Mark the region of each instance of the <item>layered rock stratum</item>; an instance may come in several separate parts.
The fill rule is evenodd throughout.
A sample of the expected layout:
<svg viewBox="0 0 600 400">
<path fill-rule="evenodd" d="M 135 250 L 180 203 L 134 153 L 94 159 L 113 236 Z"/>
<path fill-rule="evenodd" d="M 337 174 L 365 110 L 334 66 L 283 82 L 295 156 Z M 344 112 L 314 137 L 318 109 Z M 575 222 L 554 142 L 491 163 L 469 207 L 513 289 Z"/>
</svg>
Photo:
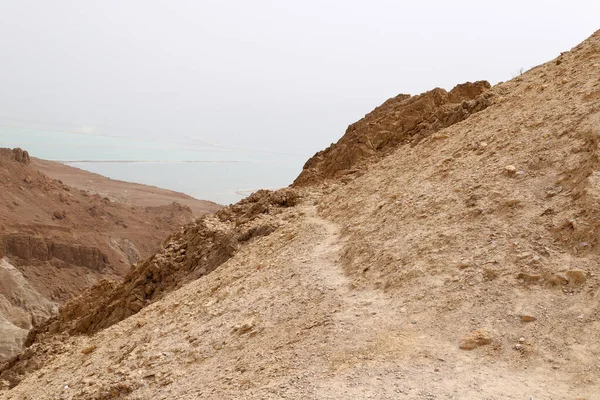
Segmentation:
<svg viewBox="0 0 600 400">
<path fill-rule="evenodd" d="M 192 199 L 182 194 L 121 182 L 122 190 L 145 189 L 147 194 L 144 206 L 131 201 L 117 201 L 120 192 L 101 183 L 113 183 L 109 179 L 47 161 L 33 159 L 23 149 L 0 149 L 0 361 L 19 353 L 30 329 L 56 313 L 60 305 L 104 278 L 120 281 L 134 264 L 155 252 L 166 235 L 172 230 L 194 220 L 194 213 L 190 207 L 173 201 L 181 200 L 196 204 L 197 216 L 220 209 L 216 204 Z M 43 173 L 35 166 L 41 163 L 52 173 L 57 170 L 71 172 L 60 175 L 64 179 L 92 177 L 98 181 L 97 189 L 103 189 L 103 195 L 69 185 Z"/>
</svg>

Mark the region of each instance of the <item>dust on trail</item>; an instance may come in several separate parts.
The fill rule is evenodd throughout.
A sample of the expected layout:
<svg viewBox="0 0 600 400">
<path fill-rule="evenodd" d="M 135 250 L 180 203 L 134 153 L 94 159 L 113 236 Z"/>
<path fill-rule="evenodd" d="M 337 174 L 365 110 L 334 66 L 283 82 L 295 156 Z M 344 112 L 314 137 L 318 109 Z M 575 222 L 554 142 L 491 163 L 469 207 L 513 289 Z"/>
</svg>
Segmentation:
<svg viewBox="0 0 600 400">
<path fill-rule="evenodd" d="M 303 261 L 307 283 L 321 287 L 339 308 L 333 309 L 332 325 L 322 339 L 330 350 L 324 357 L 330 362 L 328 371 L 314 380 L 316 398 L 325 399 L 366 398 L 383 399 L 405 398 L 410 399 L 480 399 L 484 396 L 489 399 L 567 398 L 575 393 L 570 386 L 552 378 L 556 373 L 524 369 L 519 370 L 493 359 L 479 359 L 457 348 L 456 343 L 446 341 L 427 329 L 420 329 L 419 322 L 407 312 L 402 300 L 380 290 L 365 288 L 356 288 L 349 277 L 344 272 L 339 256 L 344 244 L 338 225 L 319 216 L 315 209 L 309 209 L 307 221 L 318 234 L 315 235 L 317 245 L 309 252 L 310 257 Z"/>
<path fill-rule="evenodd" d="M 406 309 L 406 301 L 382 290 L 356 287 L 344 271 L 339 254 L 345 242 L 338 225 L 319 216 L 313 206 L 301 206 L 291 211 L 298 215 L 294 223 L 282 228 L 280 233 L 260 238 L 212 273 L 185 286 L 131 317 L 92 336 L 75 337 L 38 372 L 29 376 L 14 389 L 0 395 L 4 399 L 96 399 L 126 393 L 128 399 L 296 399 L 364 399 L 479 399 L 568 398 L 572 392 L 568 385 L 555 380 L 555 372 L 515 369 L 498 360 L 482 357 L 479 353 L 458 351 L 457 344 L 437 335 L 434 327 L 426 326 Z M 44 391 L 40 391 L 36 384 L 42 376 L 45 381 Z"/>
</svg>

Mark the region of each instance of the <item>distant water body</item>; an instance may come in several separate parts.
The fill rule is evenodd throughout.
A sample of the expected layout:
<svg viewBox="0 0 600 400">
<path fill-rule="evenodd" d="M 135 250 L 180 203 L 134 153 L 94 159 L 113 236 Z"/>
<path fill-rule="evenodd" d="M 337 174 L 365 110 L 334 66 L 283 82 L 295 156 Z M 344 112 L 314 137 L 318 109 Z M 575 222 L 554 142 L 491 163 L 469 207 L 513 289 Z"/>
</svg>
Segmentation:
<svg viewBox="0 0 600 400">
<path fill-rule="evenodd" d="M 145 184 L 182 192 L 197 198 L 209 200 L 222 204 L 233 204 L 256 190 L 263 188 L 274 189 L 289 185 L 300 172 L 306 156 L 213 147 L 187 140 L 145 140 L 103 135 L 96 135 L 0 126 L 0 147 L 20 147 L 28 151 L 32 156 L 44 159 L 60 161 L 72 166 L 100 174 L 114 179 Z"/>
</svg>

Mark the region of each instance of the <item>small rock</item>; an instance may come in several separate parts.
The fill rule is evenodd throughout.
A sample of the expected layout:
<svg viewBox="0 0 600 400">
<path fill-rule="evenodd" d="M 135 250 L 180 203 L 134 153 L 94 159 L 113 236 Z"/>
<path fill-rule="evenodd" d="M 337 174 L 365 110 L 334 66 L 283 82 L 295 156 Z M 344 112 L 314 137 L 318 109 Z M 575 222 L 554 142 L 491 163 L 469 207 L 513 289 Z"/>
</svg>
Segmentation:
<svg viewBox="0 0 600 400">
<path fill-rule="evenodd" d="M 95 345 L 91 345 L 81 350 L 81 353 L 86 355 L 90 354 L 97 349 L 97 346 Z"/>
<path fill-rule="evenodd" d="M 240 335 L 247 333 L 253 330 L 255 326 L 255 323 L 253 319 L 249 319 L 243 323 L 234 327 L 233 331 L 239 334 Z"/>
<path fill-rule="evenodd" d="M 517 205 L 522 202 L 518 199 L 509 199 L 503 204 L 507 207 L 513 207 Z"/>
<path fill-rule="evenodd" d="M 537 274 L 531 274 L 523 273 L 519 273 L 517 276 L 517 278 L 526 282 L 537 282 L 542 278 L 541 275 Z"/>
<path fill-rule="evenodd" d="M 523 343 L 527 340 L 523 337 L 520 337 L 518 340 L 519 343 Z"/>
<path fill-rule="evenodd" d="M 507 165 L 504 169 L 507 174 L 512 175 L 516 173 L 517 171 L 516 167 L 513 165 Z"/>
<path fill-rule="evenodd" d="M 515 349 L 519 351 L 523 350 L 523 345 L 521 344 L 516 344 L 514 347 Z"/>
<path fill-rule="evenodd" d="M 66 218 L 66 213 L 63 209 L 63 211 L 54 211 L 53 215 L 53 219 L 62 220 Z"/>
<path fill-rule="evenodd" d="M 556 273 L 558 274 L 553 274 L 546 278 L 547 283 L 553 286 L 564 285 L 568 283 L 569 279 L 566 275 L 561 273 Z"/>
<path fill-rule="evenodd" d="M 536 320 L 536 317 L 528 313 L 523 313 L 519 315 L 521 321 L 526 322 L 532 322 Z"/>
<path fill-rule="evenodd" d="M 467 350 L 472 350 L 478 347 L 485 345 L 491 344 L 493 340 L 491 334 L 487 330 L 483 329 L 478 329 L 473 331 L 462 340 L 459 346 L 460 349 Z"/>
<path fill-rule="evenodd" d="M 585 271 L 579 270 L 570 270 L 566 272 L 569 282 L 570 282 L 574 284 L 580 284 L 584 283 L 587 279 Z"/>
</svg>

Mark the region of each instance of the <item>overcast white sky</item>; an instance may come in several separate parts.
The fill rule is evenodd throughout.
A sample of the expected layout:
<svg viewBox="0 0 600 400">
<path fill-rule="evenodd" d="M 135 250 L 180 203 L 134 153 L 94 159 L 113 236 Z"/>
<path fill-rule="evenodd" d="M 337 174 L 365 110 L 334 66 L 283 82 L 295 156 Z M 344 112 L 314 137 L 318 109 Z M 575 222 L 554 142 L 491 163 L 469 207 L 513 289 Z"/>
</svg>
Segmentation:
<svg viewBox="0 0 600 400">
<path fill-rule="evenodd" d="M 78 127 L 84 132 L 144 137 L 193 137 L 222 145 L 311 155 L 340 137 L 349 123 L 353 122 L 390 97 L 402 92 L 414 94 L 439 86 L 447 89 L 462 81 L 486 79 L 493 83 L 510 78 L 520 67 L 528 68 L 549 60 L 579 43 L 600 28 L 600 1 L 518 1 L 446 0 L 434 1 L 336 0 L 271 1 L 181 0 L 72 0 L 1 0 L 0 5 L 0 124 L 17 123 L 24 126 L 38 120 L 55 129 Z"/>
</svg>

